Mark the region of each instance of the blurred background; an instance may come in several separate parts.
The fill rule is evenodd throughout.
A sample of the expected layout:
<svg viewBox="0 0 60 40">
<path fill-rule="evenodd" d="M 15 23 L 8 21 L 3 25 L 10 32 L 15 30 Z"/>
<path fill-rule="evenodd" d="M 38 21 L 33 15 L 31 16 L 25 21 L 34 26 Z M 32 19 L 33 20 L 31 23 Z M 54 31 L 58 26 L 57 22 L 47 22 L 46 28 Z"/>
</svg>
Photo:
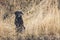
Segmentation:
<svg viewBox="0 0 60 40">
<path fill-rule="evenodd" d="M 60 0 L 0 0 L 0 40 L 60 40 Z M 14 20 L 15 22 L 15 17 L 14 12 L 16 11 L 22 11 L 24 15 L 23 14 L 23 19 L 25 28 L 24 32 L 20 33 L 17 33 L 15 27 Z M 5 14 L 6 18 L 5 21 L 3 18 Z"/>
</svg>

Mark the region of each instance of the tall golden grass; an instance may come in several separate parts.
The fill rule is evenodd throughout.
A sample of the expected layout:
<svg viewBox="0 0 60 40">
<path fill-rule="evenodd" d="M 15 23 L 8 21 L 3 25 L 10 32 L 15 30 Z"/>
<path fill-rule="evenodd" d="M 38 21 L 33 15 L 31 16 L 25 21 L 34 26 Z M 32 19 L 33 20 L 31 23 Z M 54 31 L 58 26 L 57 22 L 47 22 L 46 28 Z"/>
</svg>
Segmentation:
<svg viewBox="0 0 60 40">
<path fill-rule="evenodd" d="M 0 12 L 0 40 L 8 40 L 9 39 L 9 40 L 18 40 L 19 39 L 19 40 L 40 40 L 41 39 L 44 40 L 44 35 L 48 35 L 50 39 L 52 40 L 50 37 L 50 36 L 54 36 L 58 38 L 60 37 L 60 13 L 59 13 L 59 9 L 58 9 L 58 0 L 43 0 L 37 6 L 35 2 L 33 2 L 33 6 L 31 6 L 31 9 L 29 9 L 29 7 L 26 8 L 27 8 L 22 10 L 22 11 L 26 14 L 23 15 L 24 25 L 26 29 L 25 30 L 23 33 L 20 33 L 17 35 L 17 33 L 15 32 L 16 30 L 15 30 L 14 19 L 15 19 L 15 16 L 14 15 L 11 17 L 6 19 L 6 20 L 3 21 L 2 19 L 2 15 L 4 14 L 4 12 L 6 12 L 2 7 L 1 12 Z M 19 6 L 16 6 L 16 8 L 14 8 L 14 12 L 15 10 L 19 10 L 20 8 Z M 27 11 L 23 11 L 23 10 L 27 10 Z M 41 38 L 40 36 L 42 36 Z M 48 38 L 47 40 L 49 40 Z M 27 0 L 28 1 L 28 0 Z M 36 1 L 36 0 L 35 1 Z M 15 4 L 14 5 L 15 5 Z M 29 5 L 29 4 L 28 4 Z M 28 9 L 28 10 L 27 9 Z M 46 40 L 46 39 L 45 40 Z M 57 40 L 57 39 L 56 39 Z"/>
</svg>

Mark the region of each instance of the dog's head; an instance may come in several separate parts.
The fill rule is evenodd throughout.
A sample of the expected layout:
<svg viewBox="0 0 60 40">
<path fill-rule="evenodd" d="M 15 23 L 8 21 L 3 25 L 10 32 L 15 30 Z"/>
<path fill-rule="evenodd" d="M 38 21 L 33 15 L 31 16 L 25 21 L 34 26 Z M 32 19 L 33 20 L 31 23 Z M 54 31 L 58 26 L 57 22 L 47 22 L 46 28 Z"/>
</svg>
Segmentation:
<svg viewBox="0 0 60 40">
<path fill-rule="evenodd" d="M 22 16 L 24 14 L 20 11 L 16 11 L 15 14 L 17 16 Z"/>
</svg>

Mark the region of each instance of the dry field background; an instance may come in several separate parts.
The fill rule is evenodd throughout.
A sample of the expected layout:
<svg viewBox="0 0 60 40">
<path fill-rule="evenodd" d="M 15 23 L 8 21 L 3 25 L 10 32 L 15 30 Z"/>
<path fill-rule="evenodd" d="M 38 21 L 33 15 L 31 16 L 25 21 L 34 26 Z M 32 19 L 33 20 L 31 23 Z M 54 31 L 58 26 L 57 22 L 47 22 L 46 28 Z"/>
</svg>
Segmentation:
<svg viewBox="0 0 60 40">
<path fill-rule="evenodd" d="M 58 0 L 0 0 L 0 40 L 60 40 L 60 11 L 59 13 L 60 9 L 60 1 Z M 23 18 L 25 28 L 26 28 L 24 32 L 20 33 L 17 35 L 15 28 L 15 24 L 14 23 L 15 17 L 14 13 L 16 10 L 20 10 L 24 13 Z M 8 14 L 8 17 L 4 20 L 3 21 L 3 16 L 4 14 Z"/>
</svg>

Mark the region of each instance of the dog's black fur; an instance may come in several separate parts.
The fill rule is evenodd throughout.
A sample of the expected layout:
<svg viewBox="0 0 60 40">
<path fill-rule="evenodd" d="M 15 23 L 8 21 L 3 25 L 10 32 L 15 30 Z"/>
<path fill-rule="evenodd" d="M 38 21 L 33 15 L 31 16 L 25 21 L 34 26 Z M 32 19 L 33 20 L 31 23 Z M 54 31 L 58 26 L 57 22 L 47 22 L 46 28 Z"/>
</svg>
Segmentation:
<svg viewBox="0 0 60 40">
<path fill-rule="evenodd" d="M 25 29 L 23 21 L 22 16 L 23 13 L 20 11 L 16 11 L 15 14 L 16 18 L 15 16 L 15 23 L 17 31 L 17 32 L 21 32 Z"/>
</svg>

